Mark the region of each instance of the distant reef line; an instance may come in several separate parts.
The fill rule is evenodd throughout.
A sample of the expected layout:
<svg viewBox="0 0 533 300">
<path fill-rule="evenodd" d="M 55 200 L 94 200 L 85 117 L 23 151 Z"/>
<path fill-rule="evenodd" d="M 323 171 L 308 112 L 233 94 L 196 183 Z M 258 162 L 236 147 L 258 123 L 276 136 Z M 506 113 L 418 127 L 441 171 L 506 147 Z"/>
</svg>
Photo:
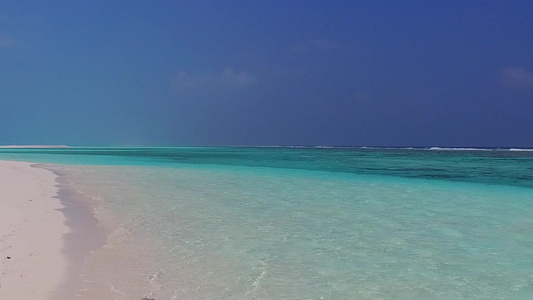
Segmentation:
<svg viewBox="0 0 533 300">
<path fill-rule="evenodd" d="M 0 148 L 69 148 L 69 146 L 63 145 L 4 145 L 0 145 Z"/>
</svg>

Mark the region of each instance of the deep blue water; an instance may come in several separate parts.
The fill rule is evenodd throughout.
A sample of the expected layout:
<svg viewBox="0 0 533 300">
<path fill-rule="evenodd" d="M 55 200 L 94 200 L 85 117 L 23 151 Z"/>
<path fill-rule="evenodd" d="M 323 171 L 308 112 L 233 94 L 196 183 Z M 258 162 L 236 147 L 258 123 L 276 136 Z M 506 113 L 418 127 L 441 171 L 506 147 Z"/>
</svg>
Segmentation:
<svg viewBox="0 0 533 300">
<path fill-rule="evenodd" d="M 75 164 L 108 165 L 150 165 L 171 166 L 175 164 L 214 165 L 260 167 L 322 171 L 395 176 L 413 178 L 435 179 L 528 187 L 533 187 L 533 151 L 483 150 L 474 151 L 414 149 L 376 149 L 354 148 L 278 148 L 274 147 L 256 148 L 206 147 L 161 148 L 153 147 L 98 147 L 86 148 L 80 147 L 63 149 L 0 149 L 0 158 L 28 160 L 37 160 L 43 162 Z"/>
</svg>

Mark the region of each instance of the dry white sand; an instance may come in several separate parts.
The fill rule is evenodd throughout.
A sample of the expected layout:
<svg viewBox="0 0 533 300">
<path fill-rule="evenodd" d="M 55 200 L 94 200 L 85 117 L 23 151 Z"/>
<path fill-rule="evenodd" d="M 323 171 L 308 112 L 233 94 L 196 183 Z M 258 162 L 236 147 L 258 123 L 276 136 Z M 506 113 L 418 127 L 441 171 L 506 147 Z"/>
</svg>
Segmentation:
<svg viewBox="0 0 533 300">
<path fill-rule="evenodd" d="M 0 299 L 51 299 L 59 284 L 66 279 L 67 261 L 63 253 L 64 245 L 64 235 L 71 231 L 65 224 L 66 218 L 60 210 L 63 206 L 57 197 L 56 175 L 46 169 L 32 167 L 32 163 L 4 161 L 0 161 Z"/>
</svg>

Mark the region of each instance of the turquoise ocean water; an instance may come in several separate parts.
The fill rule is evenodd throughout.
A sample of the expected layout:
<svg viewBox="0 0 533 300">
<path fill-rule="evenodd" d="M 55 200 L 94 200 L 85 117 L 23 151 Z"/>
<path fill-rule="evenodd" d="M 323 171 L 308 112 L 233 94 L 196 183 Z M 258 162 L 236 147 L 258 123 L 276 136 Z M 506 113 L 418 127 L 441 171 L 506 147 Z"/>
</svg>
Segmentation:
<svg viewBox="0 0 533 300">
<path fill-rule="evenodd" d="M 68 190 L 90 208 L 108 234 L 106 243 L 93 251 L 85 261 L 82 272 L 79 299 L 141 299 L 145 297 L 157 299 L 533 299 L 533 151 L 492 150 L 305 148 L 69 148 L 65 149 L 0 149 L 0 158 L 45 163 L 45 167 L 61 174 L 61 188 Z"/>
</svg>

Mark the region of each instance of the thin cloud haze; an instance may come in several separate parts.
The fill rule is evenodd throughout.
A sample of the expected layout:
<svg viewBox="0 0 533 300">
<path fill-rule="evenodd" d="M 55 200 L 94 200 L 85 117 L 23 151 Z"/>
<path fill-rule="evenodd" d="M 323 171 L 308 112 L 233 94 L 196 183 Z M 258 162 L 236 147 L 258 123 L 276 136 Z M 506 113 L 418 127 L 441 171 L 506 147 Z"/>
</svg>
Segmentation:
<svg viewBox="0 0 533 300">
<path fill-rule="evenodd" d="M 533 88 L 533 73 L 529 72 L 522 68 L 504 68 L 501 73 L 501 83 L 505 86 L 510 87 Z"/>
<path fill-rule="evenodd" d="M 215 73 L 189 73 L 182 71 L 178 71 L 177 75 L 172 79 L 172 83 L 175 88 L 180 90 L 183 89 L 214 89 L 226 87 L 245 87 L 253 85 L 256 81 L 256 77 L 245 71 L 236 71 L 231 68 L 225 68 L 223 71 Z"/>
<path fill-rule="evenodd" d="M 14 47 L 17 45 L 17 41 L 12 37 L 10 35 L 4 34 L 0 34 L 0 49 L 3 48 L 9 48 Z"/>
<path fill-rule="evenodd" d="M 293 51 L 298 52 L 323 51 L 328 51 L 340 49 L 341 47 L 339 43 L 335 41 L 324 39 L 316 39 L 311 41 L 295 43 L 292 46 Z"/>
</svg>

